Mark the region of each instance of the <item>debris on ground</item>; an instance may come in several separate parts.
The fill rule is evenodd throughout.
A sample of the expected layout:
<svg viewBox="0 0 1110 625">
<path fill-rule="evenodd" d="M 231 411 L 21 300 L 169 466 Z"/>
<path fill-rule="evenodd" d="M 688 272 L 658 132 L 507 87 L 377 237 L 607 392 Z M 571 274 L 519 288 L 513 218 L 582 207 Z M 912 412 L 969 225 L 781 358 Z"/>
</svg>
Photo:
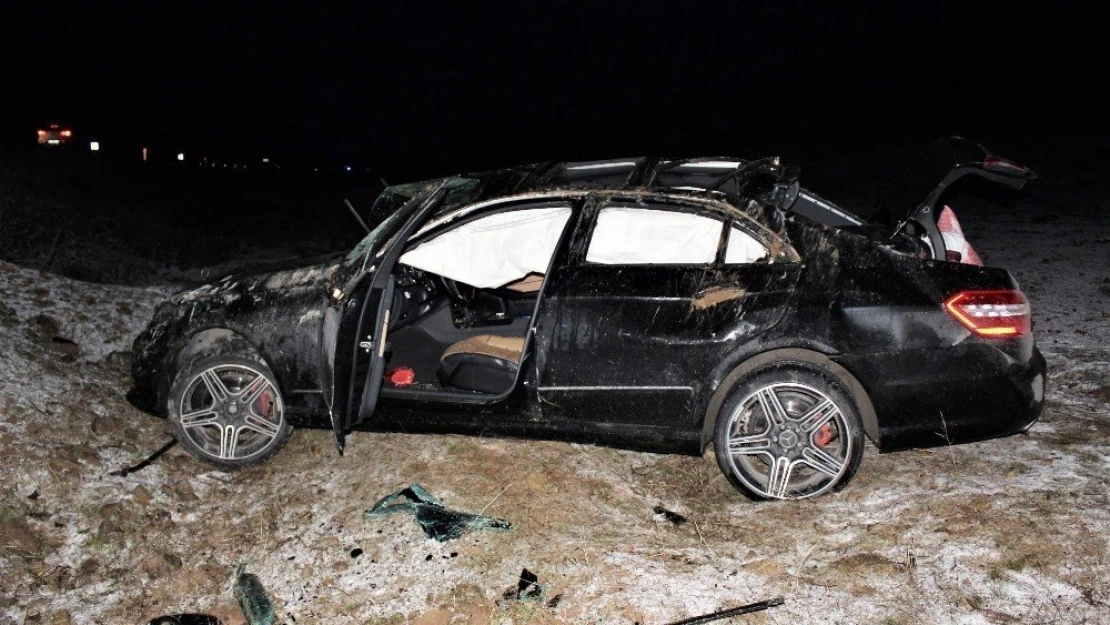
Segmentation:
<svg viewBox="0 0 1110 625">
<path fill-rule="evenodd" d="M 681 525 L 687 522 L 687 518 L 683 515 L 665 508 L 658 505 L 652 508 L 656 519 L 669 521 L 675 525 Z"/>
<path fill-rule="evenodd" d="M 762 611 L 774 607 L 784 604 L 784 597 L 780 596 L 764 601 L 750 604 L 720 611 L 709 614 L 697 616 L 674 622 L 668 625 L 698 625 L 746 614 Z"/>
<path fill-rule="evenodd" d="M 186 614 L 179 614 L 159 616 L 149 621 L 148 625 L 223 625 L 217 617 L 204 614 L 184 613 Z"/>
<path fill-rule="evenodd" d="M 272 625 L 275 621 L 275 614 L 273 606 L 258 576 L 245 572 L 245 565 L 240 565 L 237 571 L 237 578 L 234 588 L 234 595 L 247 620 L 248 625 Z"/>
<path fill-rule="evenodd" d="M 145 459 L 137 464 L 115 471 L 110 472 L 109 475 L 121 477 L 125 477 L 130 474 L 138 471 L 148 466 L 176 445 L 178 440 L 172 439 Z"/>
<path fill-rule="evenodd" d="M 458 511 L 448 508 L 418 483 L 413 482 L 410 486 L 395 492 L 378 501 L 367 513 L 372 516 L 382 516 L 399 512 L 411 511 L 427 536 L 441 542 L 458 538 L 468 530 L 477 529 L 489 529 L 499 531 L 508 531 L 512 526 L 508 520 Z"/>
<path fill-rule="evenodd" d="M 508 600 L 538 600 L 542 598 L 543 588 L 539 583 L 538 578 L 535 573 L 531 572 L 527 568 L 523 568 L 518 578 L 517 584 L 508 588 L 503 594 L 502 598 Z"/>
<path fill-rule="evenodd" d="M 502 593 L 500 604 L 511 601 L 532 601 L 542 603 L 549 608 L 556 608 L 562 600 L 562 594 L 557 594 L 545 601 L 546 589 L 539 582 L 538 576 L 527 568 L 522 568 L 515 586 L 511 586 Z"/>
</svg>

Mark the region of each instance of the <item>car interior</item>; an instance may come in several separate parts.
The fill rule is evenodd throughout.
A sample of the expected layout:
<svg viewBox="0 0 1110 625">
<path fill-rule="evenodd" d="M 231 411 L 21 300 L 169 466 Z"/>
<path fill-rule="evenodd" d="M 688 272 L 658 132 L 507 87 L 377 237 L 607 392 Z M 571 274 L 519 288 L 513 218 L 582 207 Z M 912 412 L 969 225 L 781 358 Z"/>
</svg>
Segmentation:
<svg viewBox="0 0 1110 625">
<path fill-rule="evenodd" d="M 394 271 L 396 286 L 382 393 L 387 396 L 414 396 L 434 399 L 437 394 L 488 396 L 504 395 L 515 386 L 532 320 L 548 267 L 572 213 L 569 203 L 547 203 L 484 214 L 472 220 L 463 219 L 419 234 L 407 247 Z"/>
<path fill-rule="evenodd" d="M 571 219 L 572 207 L 563 201 L 523 205 L 442 222 L 417 234 L 406 246 L 393 273 L 396 284 L 382 391 L 385 396 L 459 401 L 466 394 L 479 401 L 508 393 L 514 388 L 525 355 L 533 317 L 557 246 Z M 722 262 L 727 265 L 772 261 L 766 246 L 744 231 L 715 218 L 684 211 L 613 202 L 600 209 L 585 258 L 587 264 L 620 265 L 709 265 L 724 245 Z"/>
</svg>

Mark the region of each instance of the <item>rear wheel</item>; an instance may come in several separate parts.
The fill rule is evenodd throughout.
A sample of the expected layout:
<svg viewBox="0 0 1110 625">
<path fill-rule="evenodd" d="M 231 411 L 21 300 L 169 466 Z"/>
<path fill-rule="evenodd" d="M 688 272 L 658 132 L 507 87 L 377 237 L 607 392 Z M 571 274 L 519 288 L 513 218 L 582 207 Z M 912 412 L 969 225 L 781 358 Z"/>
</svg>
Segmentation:
<svg viewBox="0 0 1110 625">
<path fill-rule="evenodd" d="M 716 458 L 722 471 L 733 486 L 746 495 L 756 499 L 802 499 L 843 488 L 855 474 L 861 461 L 864 443 L 862 422 L 855 404 L 834 378 L 817 369 L 801 363 L 779 363 L 756 370 L 744 378 L 731 390 L 718 415 L 714 443 Z"/>
<path fill-rule="evenodd" d="M 292 429 L 284 417 L 284 406 L 274 376 L 264 364 L 256 360 L 227 355 L 217 355 L 192 360 L 179 371 L 171 387 L 169 402 L 169 416 L 176 438 L 188 452 L 204 461 L 224 469 L 233 469 L 260 463 L 274 455 L 290 437 Z"/>
</svg>

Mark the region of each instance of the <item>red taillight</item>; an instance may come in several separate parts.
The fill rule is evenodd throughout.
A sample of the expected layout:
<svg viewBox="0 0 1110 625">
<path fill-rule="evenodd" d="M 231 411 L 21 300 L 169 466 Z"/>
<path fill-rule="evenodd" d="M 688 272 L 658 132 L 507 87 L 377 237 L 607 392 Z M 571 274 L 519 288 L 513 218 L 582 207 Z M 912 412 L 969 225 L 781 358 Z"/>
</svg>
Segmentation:
<svg viewBox="0 0 1110 625">
<path fill-rule="evenodd" d="M 990 156 L 985 159 L 982 163 L 983 168 L 990 171 L 995 171 L 1007 173 L 1015 173 L 1026 174 L 1029 172 L 1029 168 L 1021 164 L 1000 157 Z"/>
<path fill-rule="evenodd" d="M 985 290 L 983 291 L 964 291 L 957 293 L 944 302 L 943 306 L 956 320 L 979 336 L 991 338 L 1016 337 L 1031 334 L 1031 310 L 1028 299 L 1020 290 Z"/>
</svg>

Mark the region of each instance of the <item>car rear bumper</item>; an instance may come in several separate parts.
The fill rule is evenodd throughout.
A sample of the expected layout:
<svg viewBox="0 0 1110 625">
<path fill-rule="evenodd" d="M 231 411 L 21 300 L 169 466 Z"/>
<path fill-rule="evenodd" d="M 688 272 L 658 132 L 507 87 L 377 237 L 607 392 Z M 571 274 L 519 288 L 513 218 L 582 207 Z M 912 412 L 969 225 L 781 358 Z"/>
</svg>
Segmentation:
<svg viewBox="0 0 1110 625">
<path fill-rule="evenodd" d="M 875 408 L 879 428 L 878 447 L 883 451 L 971 442 L 1017 433 L 1030 427 L 1040 415 L 1044 402 L 1047 364 L 1040 352 L 1032 346 L 1018 351 L 1029 355 L 1024 358 L 1016 358 L 1009 352 L 980 341 L 942 350 L 920 350 L 843 358 L 839 362 L 855 375 L 867 391 Z"/>
</svg>

